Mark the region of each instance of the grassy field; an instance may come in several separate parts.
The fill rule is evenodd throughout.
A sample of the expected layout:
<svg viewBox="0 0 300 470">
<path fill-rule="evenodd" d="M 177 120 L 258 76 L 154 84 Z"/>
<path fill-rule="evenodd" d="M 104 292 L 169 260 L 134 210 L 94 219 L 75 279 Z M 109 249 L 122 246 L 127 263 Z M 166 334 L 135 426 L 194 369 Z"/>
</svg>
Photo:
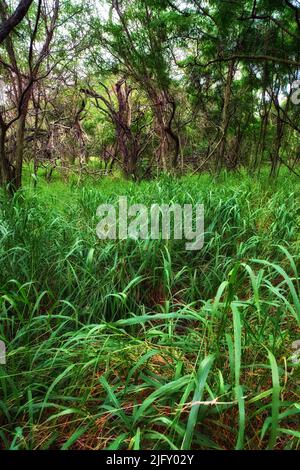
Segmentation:
<svg viewBox="0 0 300 470">
<path fill-rule="evenodd" d="M 48 184 L 40 180 L 35 191 L 29 181 L 26 188 L 9 201 L 1 192 L 0 225 L 0 337 L 7 345 L 7 364 L 0 367 L 0 447 L 8 449 L 295 449 L 300 447 L 299 412 L 300 367 L 293 358 L 292 342 L 300 339 L 300 240 L 299 233 L 300 211 L 299 194 L 300 184 L 296 177 L 283 174 L 273 186 L 263 174 L 260 179 L 241 173 L 236 175 L 223 174 L 217 181 L 208 175 L 179 178 L 164 177 L 156 181 L 133 183 L 116 178 L 105 178 L 97 183 L 89 181 L 63 183 L 59 178 Z M 120 195 L 127 195 L 130 203 L 203 203 L 205 207 L 205 245 L 199 252 L 185 251 L 185 241 L 99 241 L 96 236 L 96 208 L 103 202 L 116 204 Z"/>
</svg>

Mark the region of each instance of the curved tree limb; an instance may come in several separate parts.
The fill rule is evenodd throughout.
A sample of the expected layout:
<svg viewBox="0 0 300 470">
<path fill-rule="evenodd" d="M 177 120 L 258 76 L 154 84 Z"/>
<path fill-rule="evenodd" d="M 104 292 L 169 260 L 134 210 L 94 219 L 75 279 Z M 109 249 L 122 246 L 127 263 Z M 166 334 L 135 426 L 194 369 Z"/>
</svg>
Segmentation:
<svg viewBox="0 0 300 470">
<path fill-rule="evenodd" d="M 30 7 L 33 2 L 33 0 L 21 0 L 17 8 L 13 14 L 5 21 L 0 25 L 0 45 L 2 41 L 3 42 L 10 33 L 23 19 L 27 13 Z"/>
</svg>

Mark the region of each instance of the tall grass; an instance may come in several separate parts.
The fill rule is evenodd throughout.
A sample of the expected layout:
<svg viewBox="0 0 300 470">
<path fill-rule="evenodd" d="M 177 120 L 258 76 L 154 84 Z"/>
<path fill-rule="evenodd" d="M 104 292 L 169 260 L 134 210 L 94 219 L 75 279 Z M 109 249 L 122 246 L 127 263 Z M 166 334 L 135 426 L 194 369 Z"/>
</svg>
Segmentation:
<svg viewBox="0 0 300 470">
<path fill-rule="evenodd" d="M 179 180 L 165 177 L 157 181 L 136 184 L 108 178 L 98 183 L 64 184 L 57 182 L 39 185 L 36 192 L 28 188 L 16 194 L 12 202 L 1 193 L 0 231 L 0 339 L 6 342 L 8 352 L 6 366 L 0 366 L 0 447 L 8 449 L 231 449 L 252 449 L 299 448 L 299 366 L 292 361 L 292 343 L 299 338 L 300 309 L 299 272 L 299 183 L 295 180 L 293 190 L 290 176 L 288 188 L 284 176 L 272 187 L 262 178 L 258 182 L 243 174 L 238 176 L 224 175 L 216 182 L 208 176 L 185 177 Z M 116 204 L 119 195 L 127 195 L 130 203 L 203 203 L 205 207 L 205 245 L 198 253 L 185 251 L 185 241 L 99 241 L 95 234 L 97 206 L 103 202 Z"/>
</svg>

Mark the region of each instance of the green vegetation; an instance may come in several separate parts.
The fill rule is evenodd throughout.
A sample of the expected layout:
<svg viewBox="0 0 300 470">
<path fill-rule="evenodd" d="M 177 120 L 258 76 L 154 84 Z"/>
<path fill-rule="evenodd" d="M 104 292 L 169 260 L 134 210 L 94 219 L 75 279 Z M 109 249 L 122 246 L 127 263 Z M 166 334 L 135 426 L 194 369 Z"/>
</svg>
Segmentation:
<svg viewBox="0 0 300 470">
<path fill-rule="evenodd" d="M 299 449 L 299 365 L 292 361 L 292 343 L 299 338 L 300 311 L 299 264 L 299 181 L 291 175 L 283 174 L 271 184 L 264 173 L 258 181 L 244 173 L 234 174 L 222 173 L 217 180 L 207 175 L 176 178 L 164 176 L 154 181 L 136 183 L 111 177 L 95 183 L 87 179 L 78 183 L 75 179 L 67 184 L 57 179 L 49 184 L 41 182 L 35 191 L 29 183 L 11 199 L 2 192 L 0 214 L 0 337 L 7 345 L 7 365 L 0 367 L 0 441 L 3 449 Z M 200 202 L 205 204 L 205 245 L 199 252 L 185 252 L 184 241 L 99 241 L 95 234 L 97 206 L 103 202 L 117 203 L 118 195 L 127 195 L 129 200 L 147 204 L 154 202 Z"/>
<path fill-rule="evenodd" d="M 214 449 L 299 449 L 300 445 L 300 274 L 300 125 L 300 0 L 0 0 L 0 449 L 22 450 L 51 449 L 175 450 Z M 205 205 L 205 239 L 203 249 L 188 252 L 185 240 L 137 239 L 99 240 L 99 225 L 110 227 L 110 219 L 102 220 L 97 208 L 102 204 L 118 206 L 120 196 L 127 196 L 128 205 L 143 204 L 148 212 L 153 204 L 177 205 L 179 217 L 185 203 L 196 212 L 197 204 Z M 192 220 L 186 210 L 184 222 Z"/>
</svg>

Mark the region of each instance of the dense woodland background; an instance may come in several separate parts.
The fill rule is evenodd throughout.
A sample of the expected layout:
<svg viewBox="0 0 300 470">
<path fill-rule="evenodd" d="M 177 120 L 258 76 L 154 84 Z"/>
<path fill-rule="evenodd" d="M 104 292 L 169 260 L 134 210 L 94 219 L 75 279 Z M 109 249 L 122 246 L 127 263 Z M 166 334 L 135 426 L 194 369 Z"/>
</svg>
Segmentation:
<svg viewBox="0 0 300 470">
<path fill-rule="evenodd" d="M 300 1 L 292 0 L 159 0 L 0 0 L 0 339 L 6 346 L 6 364 L 0 364 L 0 449 L 171 450 L 246 449 L 299 450 L 300 376 L 300 123 Z M 185 240 L 98 240 L 96 233 L 98 205 L 110 203 L 117 208 L 120 196 L 127 196 L 128 204 L 205 204 L 204 248 L 193 252 L 185 250 Z"/>
<path fill-rule="evenodd" d="M 300 4 L 296 1 L 275 0 L 241 1 L 127 1 L 40 0 L 34 2 L 22 1 L 25 16 L 16 29 L 1 40 L 0 53 L 1 92 L 0 135 L 1 182 L 5 185 L 10 182 L 12 189 L 21 187 L 23 162 L 31 162 L 35 173 L 44 166 L 50 179 L 54 167 L 65 174 L 72 172 L 89 172 L 88 163 L 92 159 L 103 164 L 97 167 L 109 170 L 120 168 L 127 177 L 138 179 L 149 178 L 162 172 L 211 171 L 219 172 L 223 168 L 234 170 L 243 166 L 254 172 L 268 164 L 271 177 L 276 176 L 281 165 L 296 172 L 300 153 L 299 140 L 299 107 L 292 100 L 293 84 L 299 77 Z M 2 0 L 0 14 L 7 32 L 17 12 L 17 2 Z"/>
</svg>

